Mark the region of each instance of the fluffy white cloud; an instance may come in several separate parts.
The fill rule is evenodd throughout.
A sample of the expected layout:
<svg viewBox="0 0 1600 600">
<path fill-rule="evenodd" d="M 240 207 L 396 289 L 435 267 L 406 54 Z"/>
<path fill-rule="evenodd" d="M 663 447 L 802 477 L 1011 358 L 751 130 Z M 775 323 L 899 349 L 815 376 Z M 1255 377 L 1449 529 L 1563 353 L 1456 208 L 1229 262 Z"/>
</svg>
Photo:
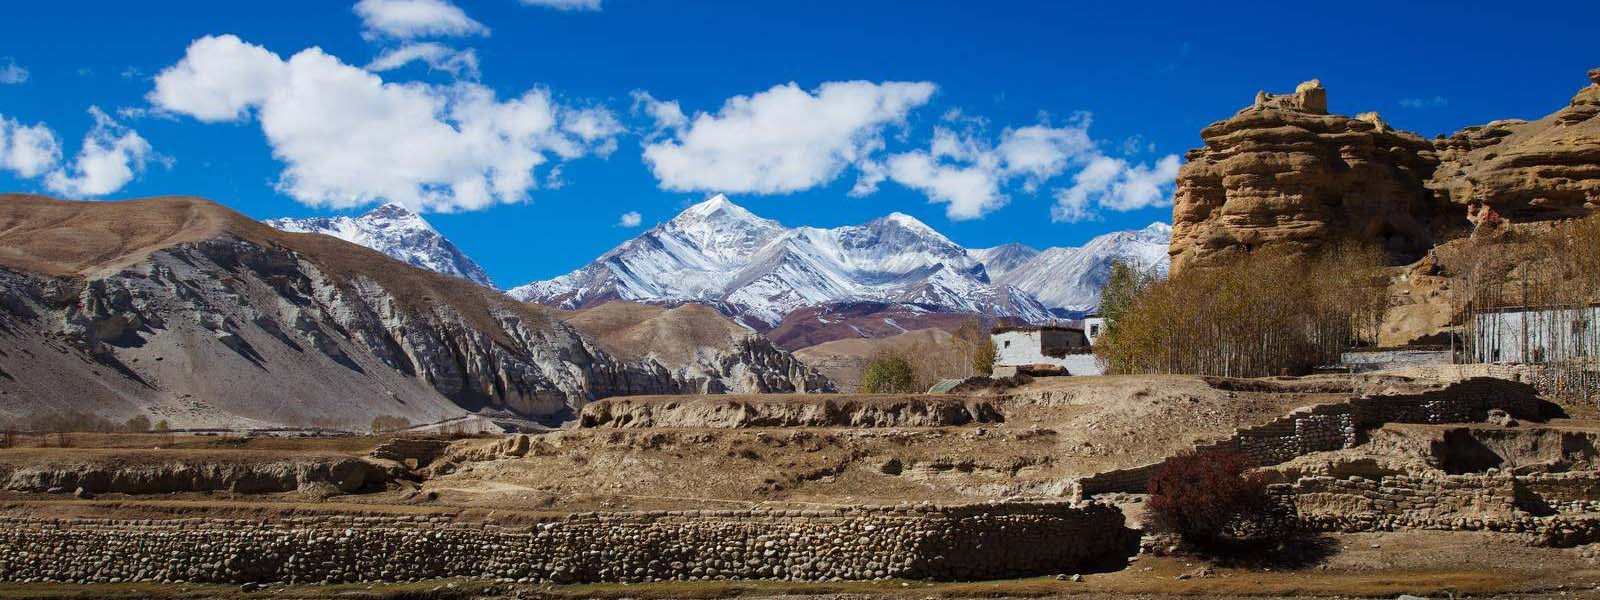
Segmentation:
<svg viewBox="0 0 1600 600">
<path fill-rule="evenodd" d="M 387 82 L 372 72 L 346 64 L 314 47 L 285 59 L 231 35 L 196 40 L 180 62 L 160 72 L 148 99 L 161 109 L 213 122 L 256 115 L 276 158 L 286 163 L 277 185 L 281 192 L 309 205 L 350 208 L 386 199 L 422 211 L 470 210 L 525 200 L 536 184 L 534 169 L 550 161 L 550 155 L 566 160 L 614 146 L 614 117 L 600 108 L 574 109 L 556 105 L 548 91 L 536 88 L 501 102 L 488 87 L 466 81 L 445 85 Z"/>
<path fill-rule="evenodd" d="M 929 149 L 895 154 L 887 162 L 886 178 L 923 193 L 935 202 L 945 203 L 947 216 L 955 220 L 978 218 L 1006 204 L 1009 198 L 1002 189 L 1010 181 L 1021 179 L 1024 190 L 1031 193 L 1043 182 L 1064 172 L 1070 165 L 1083 162 L 1098 150 L 1087 132 L 1087 118 L 1074 123 L 1060 128 L 1042 124 L 1003 130 L 997 143 L 991 145 L 974 134 L 961 134 L 944 127 L 936 127 Z"/>
<path fill-rule="evenodd" d="M 1096 208 L 1115 211 L 1128 211 L 1149 207 L 1170 205 L 1173 186 L 1180 164 L 1179 156 L 1170 154 L 1157 161 L 1155 165 L 1133 164 L 1123 159 L 1106 156 L 1098 156 L 1074 176 L 1073 186 L 1055 191 L 1056 204 L 1052 210 L 1052 220 L 1059 222 L 1076 222 L 1094 218 Z"/>
<path fill-rule="evenodd" d="M 528 6 L 538 6 L 560 10 L 579 11 L 596 11 L 601 10 L 602 0 L 521 0 L 522 4 Z"/>
<path fill-rule="evenodd" d="M 363 35 L 369 38 L 384 36 L 403 39 L 431 36 L 453 36 L 486 35 L 490 32 L 486 26 L 468 17 L 464 11 L 447 0 L 360 0 L 353 8 L 362 20 L 365 29 Z"/>
<path fill-rule="evenodd" d="M 247 118 L 249 109 L 288 85 L 288 68 L 279 57 L 262 47 L 246 43 L 232 35 L 203 37 L 191 43 L 183 60 L 176 65 L 166 68 L 156 77 L 154 90 L 146 96 L 152 104 L 161 109 L 188 115 L 205 122 L 216 122 L 238 120 Z"/>
<path fill-rule="evenodd" d="M 1124 160 L 1106 156 L 1087 132 L 1092 120 L 1086 112 L 1075 115 L 1066 125 L 1058 127 L 1045 123 L 1004 130 L 993 144 L 980 135 L 985 123 L 953 109 L 947 112 L 944 121 L 969 123 L 969 129 L 960 133 L 943 126 L 936 127 L 928 149 L 893 154 L 880 169 L 876 164 L 864 168 L 852 195 L 870 194 L 884 178 L 924 193 L 933 202 L 947 204 L 946 215 L 953 220 L 977 219 L 1009 202 L 1008 187 L 1020 181 L 1021 191 L 1032 194 L 1049 181 L 1078 167 L 1072 187 L 1056 190 L 1052 216 L 1055 221 L 1077 221 L 1092 218 L 1098 210 L 1128 211 L 1170 202 L 1170 192 L 1179 162 L 1177 155 L 1167 155 L 1153 166 L 1131 164 Z"/>
<path fill-rule="evenodd" d="M 698 113 L 689 120 L 675 103 L 664 103 L 642 93 L 636 95 L 647 113 L 656 118 L 659 136 L 645 145 L 643 155 L 662 188 L 677 191 L 709 191 L 772 194 L 795 192 L 832 182 L 848 167 L 865 165 L 884 147 L 883 131 L 887 126 L 903 123 L 910 111 L 928 102 L 936 88 L 929 82 L 884 82 L 849 81 L 824 83 L 811 93 L 790 82 L 756 94 L 729 98 L 716 113 Z"/>
<path fill-rule="evenodd" d="M 102 196 L 119 190 L 144 170 L 148 161 L 155 157 L 151 145 L 136 132 L 119 124 L 98 107 L 90 107 L 89 111 L 94 121 L 72 166 L 52 171 L 45 180 L 46 187 L 52 191 L 69 196 L 83 197 Z"/>
<path fill-rule="evenodd" d="M 61 157 L 60 145 L 53 131 L 42 123 L 27 125 L 0 114 L 0 170 L 10 171 L 21 178 L 31 178 L 36 177 L 52 169 L 59 161 Z"/>
<path fill-rule="evenodd" d="M 448 72 L 455 76 L 477 79 L 479 75 L 479 61 L 474 49 L 459 50 L 434 42 L 408 44 L 385 51 L 366 66 L 368 70 L 382 72 L 397 69 L 413 62 L 422 62 L 432 70 Z"/>
<path fill-rule="evenodd" d="M 20 84 L 26 82 L 29 77 L 29 71 L 25 68 L 19 65 L 9 57 L 5 59 L 4 64 L 0 64 L 0 84 Z"/>
<path fill-rule="evenodd" d="M 620 227 L 629 228 L 638 227 L 642 222 L 642 216 L 639 212 L 631 211 L 621 215 L 617 225 Z"/>
</svg>

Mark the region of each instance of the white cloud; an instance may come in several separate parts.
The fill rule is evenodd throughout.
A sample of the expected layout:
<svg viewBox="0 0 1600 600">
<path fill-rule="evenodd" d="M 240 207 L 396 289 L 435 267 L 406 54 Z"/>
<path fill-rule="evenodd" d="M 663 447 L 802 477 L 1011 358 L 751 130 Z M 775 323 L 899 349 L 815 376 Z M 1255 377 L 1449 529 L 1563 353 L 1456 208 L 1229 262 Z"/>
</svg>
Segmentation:
<svg viewBox="0 0 1600 600">
<path fill-rule="evenodd" d="M 365 28 L 363 35 L 369 39 L 384 36 L 402 39 L 432 36 L 453 36 L 488 35 L 489 29 L 482 24 L 468 17 L 464 11 L 447 0 L 360 0 L 353 9 L 361 18 Z"/>
<path fill-rule="evenodd" d="M 688 124 L 688 120 L 677 101 L 660 101 L 647 92 L 636 90 L 631 93 L 634 100 L 633 108 L 635 112 L 644 112 L 654 121 L 657 127 L 657 135 L 683 128 Z"/>
<path fill-rule="evenodd" d="M 774 194 L 801 191 L 834 181 L 847 167 L 865 165 L 884 147 L 883 130 L 892 124 L 903 124 L 910 111 L 928 102 L 936 88 L 929 82 L 884 82 L 849 81 L 824 83 L 811 93 L 790 82 L 756 94 L 729 98 L 716 113 L 698 113 L 689 120 L 675 103 L 661 102 L 643 93 L 635 95 L 657 122 L 659 138 L 644 145 L 644 157 L 662 188 L 677 191 L 707 191 Z"/>
<path fill-rule="evenodd" d="M 528 6 L 538 6 L 560 10 L 575 11 L 597 11 L 601 10 L 602 0 L 521 0 L 522 4 Z"/>
<path fill-rule="evenodd" d="M 617 226 L 627 228 L 638 227 L 642 222 L 642 216 L 639 212 L 633 211 L 624 213 L 620 217 Z"/>
<path fill-rule="evenodd" d="M 100 196 L 116 192 L 143 172 L 148 161 L 156 157 L 150 144 L 136 132 L 119 124 L 98 107 L 90 107 L 89 112 L 94 120 L 94 124 L 84 140 L 79 153 L 70 169 L 65 166 L 50 173 L 45 180 L 46 188 L 67 196 L 82 197 Z"/>
<path fill-rule="evenodd" d="M 1435 96 L 1431 97 L 1407 98 L 1399 100 L 1399 104 L 1403 107 L 1413 109 L 1424 109 L 1448 106 L 1448 100 L 1441 96 Z"/>
<path fill-rule="evenodd" d="M 21 84 L 26 82 L 29 77 L 29 71 L 25 68 L 19 65 L 11 58 L 7 57 L 4 62 L 4 64 L 0 64 L 0 84 Z"/>
<path fill-rule="evenodd" d="M 448 72 L 455 76 L 476 80 L 479 76 L 479 61 L 474 49 L 459 50 L 434 42 L 405 44 L 400 47 L 387 50 L 364 67 L 369 71 L 382 72 L 398 69 L 413 62 L 422 62 L 432 70 Z"/>
<path fill-rule="evenodd" d="M 1052 208 L 1052 220 L 1059 222 L 1076 222 L 1095 218 L 1097 209 L 1117 211 L 1129 211 L 1150 207 L 1170 205 L 1174 181 L 1180 166 L 1179 156 L 1170 154 L 1155 162 L 1154 166 L 1143 164 L 1132 164 L 1125 160 L 1106 156 L 1098 156 L 1076 175 L 1072 187 L 1055 190 L 1056 205 Z"/>
<path fill-rule="evenodd" d="M 1043 124 L 1003 130 L 998 143 L 991 145 L 974 134 L 962 134 L 943 127 L 936 127 L 929 149 L 895 154 L 888 161 L 887 178 L 923 193 L 932 201 L 946 204 L 947 217 L 956 220 L 978 218 L 1006 204 L 1010 198 L 1002 190 L 1007 183 L 1020 178 L 1024 191 L 1031 193 L 1044 182 L 1063 173 L 1071 164 L 1080 164 L 1099 151 L 1087 133 L 1087 118 L 1059 128 Z"/>
<path fill-rule="evenodd" d="M 0 170 L 10 171 L 21 178 L 32 178 L 41 175 L 54 167 L 61 159 L 61 148 L 54 132 L 43 123 L 27 125 L 0 114 Z"/>
<path fill-rule="evenodd" d="M 159 108 L 212 122 L 257 117 L 275 157 L 286 164 L 277 184 L 278 190 L 308 205 L 349 208 L 387 199 L 421 211 L 473 210 L 499 203 L 522 202 L 537 185 L 533 170 L 554 156 L 564 161 L 615 146 L 615 138 L 606 136 L 616 119 L 600 108 L 574 109 L 555 104 L 549 92 L 538 87 L 501 102 L 490 88 L 469 81 L 444 85 L 387 82 L 372 72 L 347 64 L 315 47 L 285 59 L 231 35 L 202 38 L 192 43 L 182 61 L 160 72 L 148 99 Z"/>
</svg>

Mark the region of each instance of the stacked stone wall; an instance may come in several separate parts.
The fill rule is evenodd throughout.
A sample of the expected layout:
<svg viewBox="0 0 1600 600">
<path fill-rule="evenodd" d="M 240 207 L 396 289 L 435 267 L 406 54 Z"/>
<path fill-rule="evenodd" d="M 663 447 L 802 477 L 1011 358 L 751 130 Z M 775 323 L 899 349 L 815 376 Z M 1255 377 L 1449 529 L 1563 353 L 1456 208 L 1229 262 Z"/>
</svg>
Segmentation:
<svg viewBox="0 0 1600 600">
<path fill-rule="evenodd" d="M 1482 422 L 1490 409 L 1499 409 L 1521 419 L 1541 418 L 1541 406 L 1534 389 L 1526 384 L 1491 378 L 1471 378 L 1419 393 L 1364 396 L 1344 402 L 1306 407 L 1264 425 L 1238 430 L 1229 438 L 1215 443 L 1198 445 L 1195 450 L 1227 449 L 1247 453 L 1261 466 L 1275 465 L 1313 452 L 1339 450 L 1363 443 L 1366 431 L 1390 423 L 1416 423 L 1433 424 Z M 1080 492 L 1085 496 L 1112 492 L 1141 493 L 1145 491 L 1149 476 L 1163 463 L 1158 463 L 1097 474 L 1079 481 Z"/>
<path fill-rule="evenodd" d="M 1027 503 L 951 507 L 881 508 L 793 511 L 669 511 L 575 514 L 521 527 L 459 523 L 440 517 L 322 516 L 267 522 L 240 520 L 0 520 L 0 579 L 21 581 L 120 582 L 130 581 L 249 582 L 327 582 L 398 581 L 450 577 L 472 577 L 560 583 L 744 579 L 826 580 L 913 579 L 982 579 L 1073 572 L 1105 562 L 1122 562 L 1137 549 L 1137 533 L 1125 527 L 1122 512 L 1110 506 Z"/>
<path fill-rule="evenodd" d="M 1303 477 L 1293 484 L 1278 484 L 1276 497 L 1290 504 L 1300 526 L 1311 531 L 1361 532 L 1414 529 L 1488 531 L 1523 534 L 1536 543 L 1561 546 L 1600 542 L 1600 522 L 1594 514 L 1600 505 L 1600 476 L 1592 472 L 1550 473 L 1515 475 L 1496 473 L 1424 477 L 1414 476 L 1388 476 L 1374 479 L 1362 478 Z"/>
</svg>

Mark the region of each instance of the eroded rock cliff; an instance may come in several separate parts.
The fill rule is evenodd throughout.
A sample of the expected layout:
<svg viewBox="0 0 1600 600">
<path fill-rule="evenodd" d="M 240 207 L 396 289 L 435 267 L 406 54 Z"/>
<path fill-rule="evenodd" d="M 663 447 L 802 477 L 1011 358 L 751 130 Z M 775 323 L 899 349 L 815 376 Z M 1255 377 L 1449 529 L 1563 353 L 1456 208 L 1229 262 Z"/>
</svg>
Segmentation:
<svg viewBox="0 0 1600 600">
<path fill-rule="evenodd" d="M 1591 84 L 1579 91 L 1564 108 L 1534 122 L 1511 118 L 1468 128 L 1435 142 L 1441 162 L 1429 186 L 1444 200 L 1464 211 L 1475 223 L 1501 218 L 1515 222 L 1582 216 L 1600 208 L 1600 67 L 1587 72 Z"/>
<path fill-rule="evenodd" d="M 1600 210 L 1600 68 L 1588 71 L 1591 84 L 1579 91 L 1564 108 L 1536 121 L 1509 119 L 1471 127 L 1429 142 L 1410 132 L 1395 130 L 1373 112 L 1350 117 L 1327 114 L 1326 90 L 1315 80 L 1301 84 L 1292 95 L 1258 94 L 1253 105 L 1201 131 L 1205 146 L 1191 151 L 1177 178 L 1170 252 L 1174 268 L 1223 265 L 1240 255 L 1268 247 L 1306 253 L 1343 241 L 1381 245 L 1398 264 L 1413 261 L 1444 238 L 1483 222 L 1521 222 L 1578 217 Z"/>
<path fill-rule="evenodd" d="M 1372 112 L 1352 117 L 1328 114 L 1326 92 L 1317 80 L 1301 83 L 1293 94 L 1277 95 L 1260 92 L 1251 106 L 1202 130 L 1204 147 L 1190 151 L 1177 179 L 1171 247 L 1172 269 L 1224 264 L 1242 254 L 1269 247 L 1306 253 L 1335 240 L 1352 239 L 1380 245 L 1398 259 L 1415 258 L 1434 244 L 1434 232 L 1449 219 L 1441 204 L 1423 185 L 1433 174 L 1437 163 L 1431 143 L 1415 134 L 1394 129 Z"/>
</svg>

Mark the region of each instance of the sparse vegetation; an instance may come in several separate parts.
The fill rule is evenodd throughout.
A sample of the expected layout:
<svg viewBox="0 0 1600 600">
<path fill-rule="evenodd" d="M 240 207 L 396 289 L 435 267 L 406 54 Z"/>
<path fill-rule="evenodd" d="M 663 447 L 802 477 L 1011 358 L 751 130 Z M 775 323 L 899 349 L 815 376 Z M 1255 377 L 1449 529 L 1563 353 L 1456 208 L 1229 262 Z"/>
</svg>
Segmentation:
<svg viewBox="0 0 1600 600">
<path fill-rule="evenodd" d="M 867 393 L 914 393 L 918 391 L 915 386 L 915 371 L 910 361 L 902 353 L 884 352 L 874 356 L 868 363 L 864 372 L 862 382 L 863 391 Z"/>
<path fill-rule="evenodd" d="M 1267 507 L 1266 487 L 1262 478 L 1251 470 L 1255 465 L 1249 456 L 1237 451 L 1214 449 L 1209 451 L 1185 453 L 1167 459 L 1149 479 L 1149 499 L 1147 506 L 1151 524 L 1158 530 L 1177 534 L 1190 543 L 1202 546 L 1212 546 L 1232 530 L 1261 516 Z"/>
<path fill-rule="evenodd" d="M 381 415 L 373 418 L 370 427 L 372 433 L 381 433 L 405 429 L 411 426 L 411 422 L 407 418 L 387 415 Z"/>
<path fill-rule="evenodd" d="M 1374 341 L 1388 303 L 1386 257 L 1376 248 L 1345 246 L 1313 258 L 1272 252 L 1259 252 L 1221 269 L 1188 269 L 1167 280 L 1148 280 L 1127 268 L 1116 269 L 1114 286 L 1108 286 L 1108 330 L 1094 349 L 1114 374 L 1175 373 L 1250 377 L 1306 372 L 1316 366 L 1336 362 L 1342 350 Z"/>
<path fill-rule="evenodd" d="M 133 432 L 138 433 L 143 432 L 147 432 L 151 430 L 151 421 L 146 415 L 136 415 L 125 422 L 123 429 L 128 432 Z"/>
</svg>

